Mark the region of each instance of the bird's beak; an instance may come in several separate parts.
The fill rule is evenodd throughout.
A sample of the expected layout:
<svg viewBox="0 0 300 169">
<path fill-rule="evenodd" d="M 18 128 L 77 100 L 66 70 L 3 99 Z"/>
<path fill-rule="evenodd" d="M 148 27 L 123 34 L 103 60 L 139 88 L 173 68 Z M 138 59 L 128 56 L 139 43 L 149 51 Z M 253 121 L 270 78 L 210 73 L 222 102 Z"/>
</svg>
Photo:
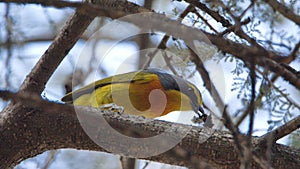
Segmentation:
<svg viewBox="0 0 300 169">
<path fill-rule="evenodd" d="M 205 114 L 204 110 L 200 105 L 199 107 L 199 111 L 203 114 Z"/>
<path fill-rule="evenodd" d="M 203 108 L 198 104 L 196 103 L 197 104 L 193 104 L 193 108 L 194 112 L 198 115 L 198 119 L 200 119 L 205 122 L 207 118 L 207 114 L 205 113 Z"/>
<path fill-rule="evenodd" d="M 198 114 L 199 118 L 200 119 L 204 121 L 205 122 L 207 118 L 207 114 L 205 113 L 203 108 L 200 106 L 199 105 L 198 111 L 196 113 Z"/>
</svg>

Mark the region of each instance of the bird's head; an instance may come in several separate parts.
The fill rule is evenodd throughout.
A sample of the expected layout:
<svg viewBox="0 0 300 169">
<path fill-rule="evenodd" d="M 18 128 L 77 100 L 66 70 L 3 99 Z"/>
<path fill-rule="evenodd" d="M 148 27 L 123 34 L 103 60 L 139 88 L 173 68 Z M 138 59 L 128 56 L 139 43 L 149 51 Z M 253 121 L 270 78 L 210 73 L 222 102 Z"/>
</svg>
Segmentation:
<svg viewBox="0 0 300 169">
<path fill-rule="evenodd" d="M 182 93 L 189 98 L 190 106 L 191 106 L 193 111 L 198 115 L 198 117 L 204 121 L 206 120 L 207 116 L 204 111 L 202 107 L 202 97 L 200 92 L 197 87 L 193 84 L 177 76 L 171 75 L 162 71 L 158 69 L 146 69 L 147 72 L 156 74 L 159 78 L 161 84 L 165 90 L 175 90 L 181 93 Z"/>
</svg>

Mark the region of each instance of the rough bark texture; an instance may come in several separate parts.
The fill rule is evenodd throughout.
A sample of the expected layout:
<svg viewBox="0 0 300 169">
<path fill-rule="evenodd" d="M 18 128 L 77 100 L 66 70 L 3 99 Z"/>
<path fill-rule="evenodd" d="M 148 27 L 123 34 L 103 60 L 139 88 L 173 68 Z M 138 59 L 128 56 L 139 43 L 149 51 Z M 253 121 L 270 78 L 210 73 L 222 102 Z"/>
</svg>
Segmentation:
<svg viewBox="0 0 300 169">
<path fill-rule="evenodd" d="M 11 168 L 23 160 L 34 156 L 48 150 L 62 148 L 70 148 L 100 151 L 107 151 L 95 144 L 86 134 L 83 130 L 77 118 L 77 115 L 72 107 L 44 101 L 34 103 L 34 108 L 27 108 L 19 106 L 13 111 L 19 116 L 10 117 L 5 120 L 0 127 L 0 138 L 5 138 L 0 140 L 0 168 Z M 202 168 L 206 166 L 221 168 L 239 168 L 239 159 L 230 133 L 222 131 L 215 131 L 207 141 L 201 143 L 201 140 L 207 138 L 207 130 L 197 127 L 192 127 L 187 133 L 186 137 L 176 146 L 168 151 L 156 156 L 149 157 L 145 159 L 176 165 L 180 165 L 195 168 Z M 189 126 L 161 121 L 151 121 L 135 117 L 107 111 L 101 112 L 97 109 L 85 107 L 79 107 L 76 112 L 85 115 L 87 122 L 92 123 L 99 118 L 102 114 L 112 127 L 123 133 L 128 133 L 132 136 L 137 137 L 146 137 L 159 134 L 172 125 L 171 133 L 177 133 L 183 128 L 188 128 Z M 286 168 L 287 165 L 290 168 L 298 168 L 300 164 L 300 152 L 283 145 L 276 144 L 272 147 L 271 162 L 271 166 L 275 168 Z M 114 146 L 121 146 L 125 149 L 133 148 L 126 145 L 119 145 L 119 139 L 110 140 L 111 149 L 114 150 Z M 264 156 L 265 149 L 264 145 L 254 146 L 258 155 Z M 107 130 L 102 130 L 98 128 L 102 135 L 110 135 Z M 259 168 L 258 164 L 253 162 L 251 167 Z M 253 144 L 258 139 L 253 138 Z"/>
</svg>

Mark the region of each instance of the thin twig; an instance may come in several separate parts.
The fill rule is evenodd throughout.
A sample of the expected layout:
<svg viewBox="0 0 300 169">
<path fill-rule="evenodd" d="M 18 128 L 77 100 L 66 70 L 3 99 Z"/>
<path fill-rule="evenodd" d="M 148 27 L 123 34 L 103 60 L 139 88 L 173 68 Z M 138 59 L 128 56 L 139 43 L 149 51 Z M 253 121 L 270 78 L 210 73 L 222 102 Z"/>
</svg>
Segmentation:
<svg viewBox="0 0 300 169">
<path fill-rule="evenodd" d="M 272 87 L 276 90 L 291 103 L 300 110 L 300 105 L 299 105 L 280 90 L 277 86 L 273 84 L 280 76 L 278 74 L 274 74 L 272 78 L 271 76 L 271 80 L 262 72 L 258 69 L 255 70 L 262 75 L 268 82 L 268 86 L 266 86 L 266 88 L 270 88 Z M 288 64 L 293 61 L 297 58 L 297 55 L 296 55 L 300 47 L 300 40 L 295 46 L 294 48 L 287 58 L 291 58 L 292 59 L 287 59 L 285 63 Z M 248 114 L 248 112 L 246 110 L 240 117 L 237 121 L 236 126 L 239 126 L 247 116 Z M 261 101 L 262 97 L 264 97 L 265 91 L 266 90 L 260 90 L 260 92 L 257 97 L 256 102 Z"/>
<path fill-rule="evenodd" d="M 283 96 L 286 100 L 292 104 L 299 110 L 300 110 L 300 105 L 295 101 L 288 97 L 288 95 L 284 93 L 270 80 L 265 76 L 267 75 L 264 75 L 261 71 L 257 70 L 260 74 L 262 74 L 264 78 L 268 81 L 269 84 L 270 82 L 270 87 L 272 87 Z"/>
<path fill-rule="evenodd" d="M 49 153 L 48 157 L 46 161 L 46 162 L 43 167 L 40 168 L 42 169 L 48 169 L 50 165 L 54 162 L 57 152 L 57 150 L 50 150 Z"/>
<path fill-rule="evenodd" d="M 276 0 L 263 0 L 267 3 L 275 10 L 282 14 L 284 16 L 289 19 L 295 23 L 299 26 L 300 24 L 300 16 L 296 14 L 290 9 L 285 6 Z"/>
<path fill-rule="evenodd" d="M 157 48 L 152 52 L 148 54 L 148 59 L 145 63 L 142 68 L 144 69 L 148 67 L 149 67 L 149 66 L 156 55 L 161 48 L 162 50 L 166 49 L 166 44 L 170 37 L 169 35 L 164 35 L 164 36 L 160 42 Z M 193 9 L 194 9 L 192 5 L 189 5 L 179 16 L 178 21 L 181 20 L 188 15 L 189 12 L 193 11 Z"/>
<path fill-rule="evenodd" d="M 239 28 L 243 25 L 246 25 L 251 21 L 250 18 L 245 19 L 244 21 L 242 21 L 238 24 L 233 25 L 228 28 L 222 32 L 218 33 L 218 36 L 224 36 L 224 35 L 229 33 L 232 32 L 237 31 L 235 30 L 239 30 L 242 28 Z"/>
<path fill-rule="evenodd" d="M 262 46 L 257 43 L 255 39 L 246 34 L 243 30 L 241 26 L 244 24 L 240 21 L 240 18 L 236 16 L 231 12 L 230 8 L 225 5 L 222 1 L 219 1 L 219 3 L 225 11 L 227 11 L 228 14 L 232 17 L 235 22 L 233 32 L 239 36 L 240 38 L 244 39 L 254 46 L 255 46 L 261 50 L 265 50 Z M 248 18 L 244 21 L 242 22 L 248 23 L 250 22 L 250 18 Z"/>
<path fill-rule="evenodd" d="M 242 12 L 238 18 L 240 19 L 243 18 L 243 17 L 249 9 L 253 7 L 256 1 L 257 0 L 251 0 L 251 2 L 247 8 Z"/>
<path fill-rule="evenodd" d="M 207 13 L 208 14 L 218 22 L 220 22 L 224 27 L 228 27 L 232 25 L 228 20 L 223 17 L 217 12 L 210 9 L 204 4 L 202 3 L 198 0 L 184 0 L 187 2 L 193 5 L 203 11 Z"/>
<path fill-rule="evenodd" d="M 221 50 L 226 53 L 229 53 L 244 61 L 249 62 L 250 62 L 251 56 L 249 59 L 249 55 L 256 58 L 256 64 L 257 64 L 264 67 L 264 68 L 273 72 L 280 76 L 298 89 L 300 90 L 300 80 L 296 75 L 292 73 L 284 67 L 274 60 L 280 59 L 279 60 L 286 58 L 285 57 L 277 55 L 274 59 L 271 59 L 267 57 L 260 57 L 263 56 L 269 56 L 273 54 L 272 52 L 265 51 L 255 47 L 249 47 L 223 38 L 219 38 L 214 35 L 204 32 L 206 36 L 210 39 L 210 41 L 214 44 Z"/>
<path fill-rule="evenodd" d="M 164 36 L 161 41 L 157 48 L 152 52 L 151 51 L 148 55 L 148 59 L 145 63 L 142 68 L 145 69 L 150 66 L 151 63 L 154 58 L 160 49 L 166 49 L 166 44 L 170 37 L 168 35 L 164 35 Z"/>
<path fill-rule="evenodd" d="M 150 163 L 151 162 L 146 161 L 144 167 L 143 165 L 142 169 L 146 169 L 147 167 Z"/>
<path fill-rule="evenodd" d="M 7 36 L 5 44 L 6 50 L 7 52 L 5 62 L 6 69 L 3 71 L 5 71 L 5 75 L 4 80 L 5 78 L 6 87 L 11 87 L 10 77 L 11 75 L 11 70 L 12 64 L 11 66 L 12 54 L 12 25 L 13 23 L 10 14 L 10 4 L 6 4 L 5 19 L 6 24 L 5 29 L 6 27 L 6 32 Z"/>
<path fill-rule="evenodd" d="M 297 57 L 297 52 L 299 51 L 300 45 L 300 41 L 297 42 L 299 43 L 297 43 L 292 51 L 288 57 L 292 58 L 290 60 L 292 61 L 296 59 Z"/>
<path fill-rule="evenodd" d="M 249 151 L 245 151 L 248 153 L 245 155 L 245 168 L 249 168 L 249 166 L 252 160 L 252 137 L 254 121 L 255 109 L 256 89 L 255 91 L 256 81 L 255 65 L 255 61 L 253 57 L 252 56 L 252 60 L 250 64 L 250 68 L 251 86 L 251 100 L 249 106 L 249 111 L 248 109 L 245 111 L 248 111 L 250 116 L 249 120 L 249 124 L 247 136 L 247 150 Z"/>
<path fill-rule="evenodd" d="M 197 17 L 201 19 L 211 30 L 217 34 L 219 32 L 215 29 L 214 28 L 201 14 L 196 10 L 192 11 L 195 13 Z"/>
<path fill-rule="evenodd" d="M 194 51 L 190 48 L 189 47 L 191 56 L 191 61 L 195 63 L 197 71 L 198 71 L 202 78 L 204 82 L 204 84 L 207 89 L 208 90 L 215 101 L 217 106 L 218 107 L 220 112 L 223 112 L 224 110 L 225 105 L 218 92 L 215 86 L 211 81 L 207 70 L 206 70 L 202 61 L 201 60 Z"/>
</svg>

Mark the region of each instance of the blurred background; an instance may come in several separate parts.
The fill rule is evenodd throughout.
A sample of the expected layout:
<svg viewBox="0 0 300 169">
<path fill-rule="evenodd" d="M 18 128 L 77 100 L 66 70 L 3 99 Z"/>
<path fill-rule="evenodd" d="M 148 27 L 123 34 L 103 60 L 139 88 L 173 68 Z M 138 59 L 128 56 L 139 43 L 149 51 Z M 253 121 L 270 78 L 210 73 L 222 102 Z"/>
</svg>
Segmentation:
<svg viewBox="0 0 300 169">
<path fill-rule="evenodd" d="M 69 53 L 48 82 L 42 96 L 47 99 L 58 103 L 66 92 L 80 87 L 96 80 L 113 75 L 137 70 L 148 67 L 159 68 L 182 77 L 194 83 L 199 89 L 202 95 L 206 110 L 212 114 L 215 121 L 215 129 L 226 129 L 218 121 L 220 114 L 213 99 L 203 85 L 203 82 L 194 65 L 189 59 L 188 49 L 182 40 L 170 38 L 166 43 L 167 49 L 157 51 L 156 56 L 152 56 L 166 33 L 160 32 L 140 32 L 139 28 L 130 23 L 120 22 L 104 17 L 97 17 Z M 67 8 L 59 9 L 32 4 L 8 4 L 0 3 L 0 90 L 5 89 L 16 92 L 22 82 L 43 53 L 44 53 L 70 16 L 74 13 L 74 9 Z M 198 43 L 196 47 L 200 57 L 212 80 L 233 118 L 236 121 L 245 109 L 251 98 L 251 91 L 249 71 L 244 62 L 228 54 L 221 53 L 215 46 Z M 300 27 L 291 21 L 287 19 L 263 2 L 258 1 L 247 10 L 252 1 L 223 0 L 224 5 L 237 15 L 243 13 L 243 18 L 250 18 L 251 22 L 243 27 L 244 31 L 267 49 L 284 54 L 289 54 L 295 45 L 300 39 Z M 256 112 L 253 135 L 259 136 L 285 123 L 294 117 L 300 114 L 300 92 L 281 78 L 271 83 L 264 76 L 270 77 L 272 73 L 257 73 L 257 93 L 264 89 L 267 93 L 256 101 Z M 120 156 L 106 153 L 68 149 L 51 150 L 22 162 L 16 167 L 17 169 L 64 168 L 68 169 L 85 168 L 91 169 L 95 168 L 116 169 L 121 168 Z M 169 0 L 135 0 L 134 3 L 152 9 L 176 20 L 188 5 L 187 3 Z M 190 12 L 181 22 L 207 32 L 224 31 L 222 26 L 203 11 L 199 11 L 200 16 Z M 160 119 L 181 123 L 194 125 L 191 120 L 194 115 L 192 112 L 179 119 L 180 112 L 174 112 Z M 135 168 L 182 168 L 175 166 L 138 160 Z M 297 147 L 300 147 L 299 130 L 294 133 L 280 140 L 279 143 Z M 201 0 L 211 9 L 220 13 L 226 18 L 231 20 L 227 10 L 219 4 L 212 1 Z M 285 5 L 299 15 L 300 11 L 300 1 L 287 1 L 281 0 Z M 239 127 L 242 132 L 247 132 L 249 121 L 247 117 L 241 123 Z M 240 43 L 246 43 L 231 32 L 226 37 Z M 289 65 L 299 71 L 299 52 L 298 57 Z M 8 103 L 0 100 L 1 111 Z M 262 67 L 256 70 L 263 72 Z M 214 28 L 209 27 L 207 23 Z"/>
</svg>

